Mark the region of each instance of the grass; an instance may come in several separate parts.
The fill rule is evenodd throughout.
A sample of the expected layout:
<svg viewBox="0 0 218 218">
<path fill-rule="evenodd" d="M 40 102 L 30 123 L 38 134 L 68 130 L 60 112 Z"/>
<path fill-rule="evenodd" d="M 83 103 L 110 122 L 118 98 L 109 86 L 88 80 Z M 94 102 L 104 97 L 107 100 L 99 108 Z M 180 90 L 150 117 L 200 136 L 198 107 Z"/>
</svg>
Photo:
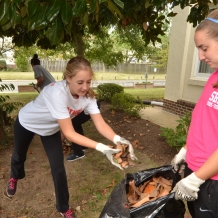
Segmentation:
<svg viewBox="0 0 218 218">
<path fill-rule="evenodd" d="M 132 73 L 128 74 L 115 72 L 95 72 L 95 80 L 115 80 L 113 79 L 120 80 L 140 80 L 145 79 L 145 74 L 136 74 Z M 3 80 L 34 80 L 34 73 L 32 72 L 0 72 L 0 78 Z M 154 80 L 152 79 L 159 80 L 164 80 L 166 75 L 164 74 L 149 74 L 147 79 L 150 80 Z M 51 72 L 51 73 L 56 80 L 62 80 L 62 72 Z"/>
<path fill-rule="evenodd" d="M 149 89 L 125 88 L 123 92 L 128 93 L 134 96 L 134 97 L 138 97 L 141 99 L 146 100 L 163 99 L 164 95 L 165 88 L 157 88 Z M 38 93 L 36 92 L 23 92 L 19 93 L 14 93 L 0 94 L 4 96 L 6 95 L 10 96 L 11 101 L 21 102 L 24 104 L 25 104 L 35 99 L 38 95 Z"/>
<path fill-rule="evenodd" d="M 132 95 L 136 98 L 138 97 L 143 100 L 159 100 L 163 99 L 164 95 L 165 88 L 157 88 L 149 89 L 125 88 L 123 92 L 128 93 Z M 0 95 L 4 96 L 8 95 L 10 98 L 12 102 L 20 102 L 24 105 L 33 100 L 38 96 L 38 93 L 36 92 L 22 92 L 20 93 L 3 93 Z M 12 116 L 16 116 L 17 112 L 17 111 L 13 113 Z"/>
<path fill-rule="evenodd" d="M 164 96 L 165 88 L 155 88 L 147 89 L 133 88 L 135 89 L 131 88 L 125 88 L 124 91 L 126 93 L 128 93 L 134 96 L 135 98 L 138 97 L 143 100 L 159 100 L 164 98 Z"/>
</svg>

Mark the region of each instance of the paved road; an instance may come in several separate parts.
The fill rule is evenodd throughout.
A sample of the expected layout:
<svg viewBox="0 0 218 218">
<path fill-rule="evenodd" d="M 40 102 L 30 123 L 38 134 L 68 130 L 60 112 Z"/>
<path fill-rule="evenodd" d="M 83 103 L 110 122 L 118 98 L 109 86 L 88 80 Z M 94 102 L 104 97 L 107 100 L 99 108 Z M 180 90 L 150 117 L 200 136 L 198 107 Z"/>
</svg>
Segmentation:
<svg viewBox="0 0 218 218">
<path fill-rule="evenodd" d="M 92 83 L 92 87 L 96 87 L 100 84 L 105 83 L 114 83 L 127 87 L 133 87 L 135 83 L 139 82 L 137 83 L 145 82 L 145 80 L 100 80 L 96 81 L 93 81 Z M 11 83 L 15 86 L 15 90 L 11 91 L 6 90 L 1 93 L 17 93 L 18 91 L 18 85 L 27 85 L 31 83 L 36 83 L 36 80 L 2 80 L 3 85 L 4 84 L 9 84 Z M 165 80 L 148 80 L 149 82 L 153 82 L 155 87 L 161 86 L 161 87 L 165 86 Z"/>
</svg>

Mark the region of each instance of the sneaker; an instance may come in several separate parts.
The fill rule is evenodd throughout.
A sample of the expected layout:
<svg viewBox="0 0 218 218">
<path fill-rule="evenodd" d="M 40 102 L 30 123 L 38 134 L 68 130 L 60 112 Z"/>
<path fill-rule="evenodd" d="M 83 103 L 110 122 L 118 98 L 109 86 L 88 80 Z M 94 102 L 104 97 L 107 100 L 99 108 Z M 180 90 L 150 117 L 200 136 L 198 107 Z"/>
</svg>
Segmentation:
<svg viewBox="0 0 218 218">
<path fill-rule="evenodd" d="M 65 218 L 76 218 L 76 216 L 69 208 L 66 212 L 62 213 L 59 213 Z"/>
<path fill-rule="evenodd" d="M 10 198 L 16 193 L 17 183 L 18 180 L 13 178 L 10 178 L 9 182 L 8 183 L 8 187 L 6 189 L 6 193 L 7 197 L 11 197 Z"/>
<path fill-rule="evenodd" d="M 74 154 L 70 155 L 72 156 L 67 157 L 67 161 L 73 161 L 78 160 L 84 157 L 85 157 L 85 155 L 79 156 L 78 156 Z"/>
</svg>

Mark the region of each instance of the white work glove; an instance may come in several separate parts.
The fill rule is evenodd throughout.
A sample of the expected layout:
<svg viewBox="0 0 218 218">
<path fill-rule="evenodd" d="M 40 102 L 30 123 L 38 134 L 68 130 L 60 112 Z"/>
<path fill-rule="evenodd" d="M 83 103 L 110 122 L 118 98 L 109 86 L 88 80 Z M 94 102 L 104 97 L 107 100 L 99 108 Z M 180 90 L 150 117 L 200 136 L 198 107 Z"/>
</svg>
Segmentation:
<svg viewBox="0 0 218 218">
<path fill-rule="evenodd" d="M 118 149 L 113 149 L 108 146 L 105 145 L 101 143 L 98 143 L 96 146 L 96 150 L 97 150 L 103 153 L 108 159 L 112 164 L 118 167 L 122 170 L 124 169 L 120 166 L 120 164 L 119 164 L 114 161 L 113 154 L 119 153 L 122 150 Z"/>
<path fill-rule="evenodd" d="M 138 160 L 134 153 L 134 150 L 132 145 L 129 141 L 124 138 L 120 137 L 119 135 L 115 135 L 113 139 L 114 144 L 118 145 L 116 144 L 118 143 L 123 144 L 127 144 L 128 146 L 130 157 L 132 160 Z"/>
<path fill-rule="evenodd" d="M 198 197 L 198 193 L 200 185 L 204 183 L 205 181 L 206 180 L 202 180 L 196 176 L 194 172 L 193 173 L 178 182 L 172 191 L 173 192 L 175 192 L 175 196 L 173 197 L 177 200 L 181 199 L 179 200 L 193 201 L 197 199 Z"/>
<path fill-rule="evenodd" d="M 188 151 L 183 147 L 182 147 L 179 152 L 179 153 L 175 155 L 175 156 L 171 162 L 171 166 L 172 164 L 176 172 L 179 168 L 180 164 L 184 162 L 186 157 L 186 153 Z M 185 166 L 184 168 L 184 165 L 180 167 L 179 173 L 181 174 L 184 170 Z"/>
</svg>

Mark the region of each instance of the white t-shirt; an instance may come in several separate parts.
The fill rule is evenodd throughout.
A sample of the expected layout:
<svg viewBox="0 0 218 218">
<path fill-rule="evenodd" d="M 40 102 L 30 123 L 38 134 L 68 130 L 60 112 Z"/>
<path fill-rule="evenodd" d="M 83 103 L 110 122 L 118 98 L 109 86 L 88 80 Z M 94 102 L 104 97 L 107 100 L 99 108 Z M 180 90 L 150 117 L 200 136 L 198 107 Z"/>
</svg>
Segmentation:
<svg viewBox="0 0 218 218">
<path fill-rule="evenodd" d="M 63 119 L 71 117 L 71 119 L 83 111 L 87 114 L 96 114 L 100 113 L 95 98 L 86 98 L 85 96 L 81 96 L 77 99 L 73 98 L 70 92 L 69 87 L 66 83 L 66 79 L 58 82 L 52 83 L 44 88 L 37 98 L 26 105 L 20 110 L 19 115 L 19 120 L 22 126 L 27 129 L 33 132 L 43 136 L 51 135 L 55 133 L 60 130 L 59 123 L 58 125 L 57 119 Z"/>
</svg>

